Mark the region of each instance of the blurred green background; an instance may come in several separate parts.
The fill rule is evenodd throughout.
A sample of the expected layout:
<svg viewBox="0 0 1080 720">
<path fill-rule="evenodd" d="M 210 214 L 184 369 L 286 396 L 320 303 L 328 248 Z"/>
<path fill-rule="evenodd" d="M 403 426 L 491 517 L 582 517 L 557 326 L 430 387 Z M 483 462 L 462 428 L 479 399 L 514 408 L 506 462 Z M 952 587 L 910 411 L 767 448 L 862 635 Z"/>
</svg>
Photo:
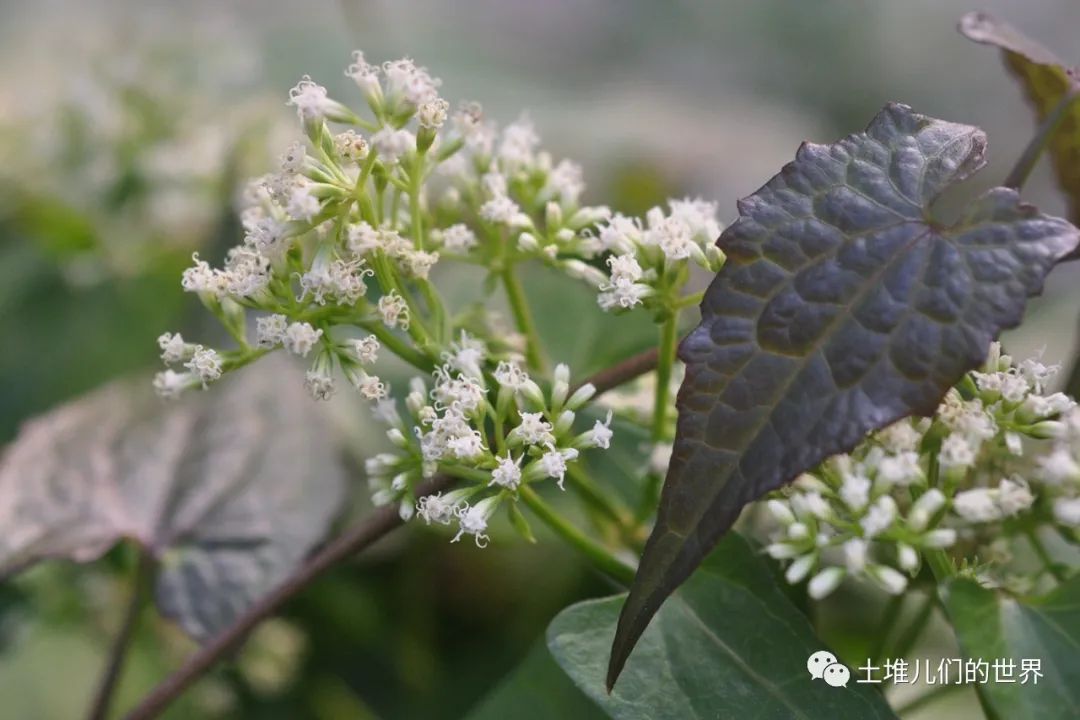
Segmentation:
<svg viewBox="0 0 1080 720">
<path fill-rule="evenodd" d="M 342 0 L 200 2 L 0 1 L 0 443 L 11 439 L 24 419 L 110 379 L 156 366 L 156 335 L 170 329 L 213 340 L 197 300 L 180 292 L 179 274 L 194 249 L 213 261 L 240 237 L 232 206 L 240 179 L 267 170 L 298 130 L 285 93 L 306 72 L 345 102 L 360 104 L 343 71 L 354 48 L 377 60 L 411 55 L 441 78 L 444 98 L 477 100 L 501 123 L 528 112 L 552 154 L 582 162 L 589 186 L 585 200 L 639 213 L 671 194 L 719 200 L 722 220 L 733 217 L 736 198 L 749 194 L 788 161 L 801 140 L 829 141 L 862 128 L 887 100 L 900 100 L 927 114 L 984 127 L 990 135 L 990 166 L 975 184 L 1000 182 L 1032 133 L 1031 115 L 993 50 L 966 42 L 953 29 L 968 1 L 847 2 L 835 1 L 456 0 L 451 3 Z M 260 631 L 234 664 L 203 681 L 171 715 L 175 717 L 325 718 L 457 718 L 481 701 L 541 637 L 551 615 L 572 601 L 611 590 L 555 542 L 497 542 L 483 552 L 424 532 L 403 533 L 309 589 L 277 621 Z M 65 564 L 41 565 L 0 590 L 0 717 L 76 718 L 87 703 L 125 595 L 131 550 L 120 547 L 93 570 Z M 563 326 L 569 304 L 593 318 L 591 293 L 541 272 L 528 278 L 532 297 L 540 304 L 553 354 L 586 373 L 650 343 L 649 324 L 619 320 L 599 343 L 600 323 Z M 1056 270 L 1024 326 L 1005 338 L 1010 351 L 1021 356 L 1044 348 L 1048 361 L 1069 363 L 1079 309 L 1076 266 Z M 1071 60 L 1080 60 L 1080 4 L 1069 0 L 1000 0 L 981 4 Z M 118 703 L 124 708 L 192 648 L 188 640 L 147 613 Z M 1025 191 L 1030 200 L 1055 213 L 1065 208 L 1044 165 Z M 349 433 L 364 435 L 359 407 L 336 407 Z"/>
</svg>

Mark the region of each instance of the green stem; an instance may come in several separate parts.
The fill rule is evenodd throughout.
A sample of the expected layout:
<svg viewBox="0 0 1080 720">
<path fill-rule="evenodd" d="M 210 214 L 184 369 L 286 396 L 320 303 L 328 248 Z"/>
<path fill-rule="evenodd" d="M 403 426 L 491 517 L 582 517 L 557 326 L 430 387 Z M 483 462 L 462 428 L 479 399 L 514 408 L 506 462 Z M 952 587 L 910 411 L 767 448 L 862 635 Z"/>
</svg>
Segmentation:
<svg viewBox="0 0 1080 720">
<path fill-rule="evenodd" d="M 896 644 L 890 652 L 890 656 L 894 658 L 905 658 L 908 652 L 912 649 L 931 617 L 938 600 L 936 588 L 931 588 L 927 591 L 927 595 L 918 609 L 912 622 L 898 639 Z"/>
<path fill-rule="evenodd" d="M 653 420 L 652 437 L 654 443 L 664 439 L 666 434 L 667 416 L 672 369 L 676 358 L 678 319 L 679 314 L 676 309 L 671 315 L 661 326 Z"/>
<path fill-rule="evenodd" d="M 121 678 L 124 665 L 135 631 L 138 619 L 141 613 L 154 567 L 154 561 L 148 552 L 140 548 L 137 565 L 132 582 L 131 596 L 120 628 L 113 642 L 104 674 L 100 681 L 87 716 L 89 720 L 103 720 L 108 716 L 113 696 Z"/>
<path fill-rule="evenodd" d="M 584 502 L 597 511 L 617 528 L 621 540 L 629 547 L 635 547 L 637 543 L 634 532 L 634 523 L 628 509 L 621 507 L 614 498 L 604 493 L 595 483 L 586 471 L 578 464 L 573 464 L 568 467 L 567 479 L 568 484 L 581 498 Z"/>
<path fill-rule="evenodd" d="M 704 296 L 704 291 L 701 291 L 684 296 L 675 301 L 672 307 L 679 310 L 692 306 L 700 304 Z"/>
<path fill-rule="evenodd" d="M 872 641 L 871 649 L 868 655 L 871 659 L 873 667 L 880 665 L 886 649 L 888 637 L 902 610 L 904 598 L 903 594 L 890 597 L 882 614 L 882 618 L 878 625 L 878 628 Z"/>
<path fill-rule="evenodd" d="M 923 551 L 924 557 L 936 581 L 940 585 L 955 575 L 955 569 L 952 562 L 944 551 L 939 549 L 929 549 Z"/>
<path fill-rule="evenodd" d="M 532 317 L 523 287 L 512 263 L 508 262 L 501 274 L 517 328 L 526 338 L 526 361 L 530 367 L 541 372 L 545 372 L 545 365 L 540 347 L 539 336 Z"/>
<path fill-rule="evenodd" d="M 1066 116 L 1072 105 L 1080 95 L 1080 88 L 1070 87 L 1057 104 L 1043 120 L 1038 127 L 1034 136 L 1003 183 L 1005 187 L 1020 190 L 1027 180 L 1037 163 L 1041 155 Z"/>
<path fill-rule="evenodd" d="M 1044 569 L 1052 575 L 1058 583 L 1064 582 L 1066 576 L 1053 560 L 1042 541 L 1038 536 L 1037 532 L 1037 528 L 1029 528 L 1025 533 L 1028 540 L 1039 559 L 1043 563 Z"/>
<path fill-rule="evenodd" d="M 372 333 L 380 342 L 384 346 L 402 360 L 425 373 L 431 372 L 435 368 L 435 363 L 431 358 L 414 348 L 409 346 L 399 337 L 379 322 L 373 322 L 357 323 L 358 326 Z"/>
<path fill-rule="evenodd" d="M 409 198 L 412 230 L 415 248 L 419 250 L 424 250 L 424 241 L 422 220 L 420 204 L 420 194 L 423 177 L 424 154 L 418 152 L 415 159 L 409 178 Z"/>
<path fill-rule="evenodd" d="M 559 536 L 583 555 L 598 569 L 625 586 L 629 586 L 633 580 L 635 573 L 634 569 L 615 557 L 605 548 L 583 534 L 545 502 L 527 485 L 522 485 L 518 488 L 519 496 L 535 515 Z"/>
</svg>

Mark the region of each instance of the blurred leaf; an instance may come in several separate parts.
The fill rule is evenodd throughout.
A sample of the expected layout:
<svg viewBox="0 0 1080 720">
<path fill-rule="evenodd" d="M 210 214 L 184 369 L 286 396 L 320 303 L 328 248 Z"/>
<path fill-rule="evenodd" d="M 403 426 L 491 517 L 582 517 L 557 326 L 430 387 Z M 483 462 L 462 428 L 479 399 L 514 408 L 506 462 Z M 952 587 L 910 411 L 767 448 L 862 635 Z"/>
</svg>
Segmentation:
<svg viewBox="0 0 1080 720">
<path fill-rule="evenodd" d="M 680 354 L 688 369 L 679 393 L 677 434 L 654 530 L 645 548 L 613 645 L 609 682 L 613 683 L 635 642 L 666 597 L 690 575 L 747 504 L 836 453 L 847 451 L 870 432 L 911 414 L 931 415 L 948 389 L 985 358 L 990 343 L 1002 329 L 1019 324 L 1027 296 L 1040 292 L 1046 272 L 1080 241 L 1080 232 L 1066 221 L 1040 214 L 1010 189 L 994 188 L 975 200 L 956 224 L 947 228 L 931 219 L 929 207 L 944 191 L 983 166 L 986 141 L 983 131 L 914 114 L 907 106 L 890 104 L 861 132 L 832 145 L 802 144 L 794 160 L 755 194 L 739 202 L 740 217 L 717 241 L 727 254 L 726 265 L 705 293 L 701 324 L 681 343 Z"/>
<path fill-rule="evenodd" d="M 466 716 L 466 720 L 549 720 L 553 718 L 562 718 L 566 720 L 587 720 L 607 718 L 606 714 L 580 691 L 555 662 L 544 642 L 536 644 L 523 661 L 484 699 Z"/>
<path fill-rule="evenodd" d="M 325 532 L 342 499 L 343 475 L 331 437 L 290 366 L 266 359 L 256 367 L 229 377 L 204 394 L 195 394 L 173 405 L 155 398 L 146 380 L 113 384 L 28 423 L 0 462 L 0 572 L 12 572 L 42 558 L 63 557 L 82 562 L 93 561 L 121 539 L 132 538 L 160 561 L 155 599 L 164 614 L 177 620 L 189 634 L 202 640 L 224 627 L 293 569 Z"/>
<path fill-rule="evenodd" d="M 1077 89 L 1077 69 L 1066 65 L 1051 52 L 1006 23 L 1000 21 L 986 12 L 976 11 L 961 17 L 959 31 L 973 41 L 1000 48 L 1006 66 L 1022 86 L 1039 122 L 1049 117 L 1067 93 Z M 1067 196 L 1072 222 L 1080 222 L 1080 104 L 1074 102 L 1069 107 L 1057 130 L 1050 139 L 1050 155 L 1059 184 Z"/>
<path fill-rule="evenodd" d="M 946 610 L 953 624 L 964 657 L 986 660 L 991 666 L 988 682 L 975 684 L 981 700 L 1001 718 L 1009 720 L 1050 720 L 1080 717 L 1080 664 L 1077 659 L 1080 648 L 1080 577 L 1075 577 L 1044 597 L 1027 603 L 987 590 L 968 578 L 950 581 L 944 593 Z M 1015 662 L 1014 683 L 994 681 L 993 662 L 997 657 Z M 1026 684 L 1018 682 L 1023 658 L 1039 659 L 1042 676 L 1034 684 L 1030 675 Z"/>
<path fill-rule="evenodd" d="M 627 662 L 620 682 L 609 695 L 605 688 L 605 662 L 624 596 L 582 602 L 560 613 L 548 628 L 548 644 L 557 662 L 585 693 L 617 720 L 674 720 L 752 717 L 756 720 L 862 718 L 895 718 L 880 694 L 871 686 L 850 681 L 846 688 L 835 688 L 809 675 L 806 664 L 810 655 L 824 648 L 805 619 L 782 593 L 768 569 L 743 538 L 731 532 L 663 609 L 641 638 L 638 650 Z"/>
<path fill-rule="evenodd" d="M 38 196 L 26 195 L 18 202 L 13 220 L 16 227 L 52 256 L 59 259 L 68 259 L 81 253 L 93 250 L 98 244 L 96 232 L 91 220 L 78 210 L 65 204 L 59 199 L 46 196 Z"/>
</svg>

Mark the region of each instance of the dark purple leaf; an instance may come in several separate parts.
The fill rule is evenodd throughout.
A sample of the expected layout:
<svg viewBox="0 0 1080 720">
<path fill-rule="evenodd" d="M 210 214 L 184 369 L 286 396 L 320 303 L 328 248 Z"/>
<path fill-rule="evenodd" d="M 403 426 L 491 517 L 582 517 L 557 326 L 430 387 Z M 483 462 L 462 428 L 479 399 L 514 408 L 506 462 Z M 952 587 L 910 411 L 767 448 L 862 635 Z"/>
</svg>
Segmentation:
<svg viewBox="0 0 1080 720">
<path fill-rule="evenodd" d="M 702 302 L 702 323 L 681 343 L 680 356 L 688 368 L 678 397 L 679 417 L 675 445 L 654 528 L 619 620 L 607 680 L 612 686 L 630 652 L 660 605 L 695 569 L 733 523 L 744 506 L 834 454 L 850 449 L 868 433 L 910 414 L 931 414 L 948 388 L 984 359 L 990 343 L 1002 329 L 1019 324 L 1027 296 L 1038 293 L 1051 266 L 1080 242 L 1080 232 L 1065 220 L 1041 215 L 1009 189 L 996 187 L 975 200 L 956 223 L 947 227 L 931 219 L 928 208 L 943 191 L 983 167 L 986 139 L 982 130 L 917 115 L 904 105 L 890 104 L 861 132 L 832 145 L 803 144 L 790 164 L 752 196 L 739 202 L 740 217 L 718 240 L 728 259 Z"/>
</svg>

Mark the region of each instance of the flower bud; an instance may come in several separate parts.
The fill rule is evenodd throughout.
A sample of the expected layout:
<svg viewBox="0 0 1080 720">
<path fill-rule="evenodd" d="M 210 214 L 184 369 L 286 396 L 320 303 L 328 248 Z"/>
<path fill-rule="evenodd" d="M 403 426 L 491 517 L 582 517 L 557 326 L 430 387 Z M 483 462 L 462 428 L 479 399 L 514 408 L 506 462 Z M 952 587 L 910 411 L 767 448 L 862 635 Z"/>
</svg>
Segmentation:
<svg viewBox="0 0 1080 720">
<path fill-rule="evenodd" d="M 867 571 L 868 575 L 874 580 L 888 593 L 894 595 L 899 595 L 907 588 L 908 580 L 904 575 L 893 568 L 882 565 L 870 565 Z"/>
<path fill-rule="evenodd" d="M 920 531 L 926 528 L 933 515 L 937 513 L 945 504 L 945 497 L 939 489 L 931 488 L 921 495 L 914 503 L 907 517 L 908 524 L 912 529 Z"/>
<path fill-rule="evenodd" d="M 796 520 L 795 516 L 792 512 L 787 503 L 776 499 L 767 500 L 767 509 L 779 523 L 786 526 L 793 524 Z"/>
<path fill-rule="evenodd" d="M 561 206 L 555 202 L 547 202 L 545 209 L 545 221 L 547 229 L 556 229 L 561 228 L 563 221 L 563 214 Z"/>
<path fill-rule="evenodd" d="M 797 584 L 806 578 L 816 563 L 817 559 L 816 553 L 811 553 L 802 556 L 793 561 L 786 570 L 785 574 L 785 578 L 789 584 Z"/>
<path fill-rule="evenodd" d="M 517 246 L 522 252 L 531 253 L 538 251 L 540 247 L 540 245 L 535 236 L 527 232 L 523 232 L 518 237 Z"/>
<path fill-rule="evenodd" d="M 816 600 L 820 600 L 832 593 L 839 585 L 844 578 L 845 572 L 841 567 L 830 567 L 821 571 L 811 579 L 808 585 L 808 593 L 810 597 Z"/>
</svg>

